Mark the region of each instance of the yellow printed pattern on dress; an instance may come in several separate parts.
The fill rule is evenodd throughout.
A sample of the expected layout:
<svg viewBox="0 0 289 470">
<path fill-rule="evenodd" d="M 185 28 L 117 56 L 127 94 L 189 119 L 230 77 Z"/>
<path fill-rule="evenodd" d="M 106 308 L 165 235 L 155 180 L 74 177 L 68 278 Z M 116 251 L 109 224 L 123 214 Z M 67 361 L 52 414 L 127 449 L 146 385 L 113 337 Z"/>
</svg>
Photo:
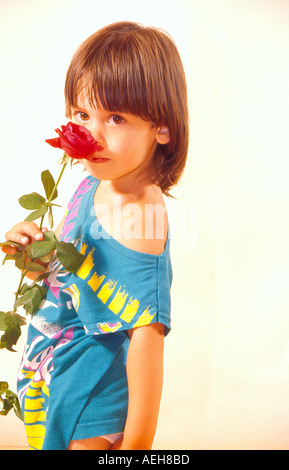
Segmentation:
<svg viewBox="0 0 289 470">
<path fill-rule="evenodd" d="M 130 299 L 124 310 L 124 311 L 120 317 L 122 319 L 129 323 L 136 314 L 139 307 L 139 301 L 136 299 L 134 299 L 130 298 Z"/>
<path fill-rule="evenodd" d="M 100 323 L 97 325 L 99 329 L 102 333 L 112 333 L 116 331 L 123 326 L 122 325 L 120 322 L 118 322 L 114 324 L 102 323 Z"/>
<path fill-rule="evenodd" d="M 85 255 L 85 254 L 88 244 L 85 244 L 82 238 L 81 242 L 80 251 L 81 254 Z"/>
<path fill-rule="evenodd" d="M 112 280 L 110 280 L 106 283 L 105 283 L 98 294 L 98 298 L 104 303 L 106 303 L 109 298 L 112 294 L 115 289 L 117 282 Z"/>
<path fill-rule="evenodd" d="M 30 446 L 30 450 L 41 450 L 43 445 L 43 440 L 42 438 L 38 438 L 30 437 L 32 438 L 28 438 L 29 446 Z"/>
<path fill-rule="evenodd" d="M 46 420 L 46 412 L 43 408 L 45 403 L 44 395 L 49 396 L 49 390 L 44 380 L 34 381 L 32 379 L 26 393 L 26 397 L 24 401 L 24 415 L 25 429 L 30 449 L 34 449 L 41 450 L 43 445 L 46 429 L 44 424 Z M 22 372 L 28 375 L 24 368 Z M 27 371 L 30 373 L 34 374 L 34 371 Z"/>
<path fill-rule="evenodd" d="M 40 380 L 42 381 L 36 382 L 31 381 L 30 386 L 27 391 L 26 394 L 26 396 L 31 397 L 36 397 L 41 396 L 43 387 L 45 386 L 47 391 L 48 392 L 43 392 L 47 395 L 49 394 L 45 383 L 44 380 Z M 29 371 L 33 374 L 32 378 L 33 377 L 35 373 L 34 371 Z M 22 373 L 25 373 L 25 370 L 22 370 Z M 26 374 L 26 379 L 28 376 L 28 374 Z"/>
<path fill-rule="evenodd" d="M 38 422 L 45 421 L 46 417 L 46 413 L 43 411 L 39 410 L 37 411 L 24 411 L 24 419 L 25 423 L 30 424 L 34 423 L 33 424 Z"/>
<path fill-rule="evenodd" d="M 40 396 L 42 392 L 41 393 L 41 388 L 36 388 L 38 389 L 31 388 L 31 389 L 29 388 L 26 394 L 27 396 L 31 397 L 35 397 Z"/>
<path fill-rule="evenodd" d="M 127 294 L 124 289 L 124 291 L 121 291 L 121 287 L 120 287 L 112 300 L 108 306 L 108 307 L 111 311 L 117 315 L 120 312 L 124 305 L 128 296 L 128 292 Z"/>
<path fill-rule="evenodd" d="M 93 257 L 94 250 L 93 248 L 87 256 L 85 260 L 80 267 L 77 272 L 76 275 L 82 279 L 86 279 L 90 273 L 94 266 Z"/>
<path fill-rule="evenodd" d="M 25 428 L 26 434 L 28 438 L 40 438 L 44 439 L 45 435 L 46 427 L 40 424 L 35 424 L 33 425 L 26 425 Z"/>
<path fill-rule="evenodd" d="M 96 291 L 99 287 L 105 278 L 105 275 L 99 276 L 98 277 L 97 273 L 94 273 L 90 280 L 88 281 L 88 285 L 91 287 L 94 292 L 96 292 Z"/>
<path fill-rule="evenodd" d="M 35 382 L 31 381 L 30 386 L 27 391 L 26 394 L 26 396 L 31 397 L 35 397 L 40 396 L 42 392 L 46 395 L 48 396 L 49 395 L 49 391 L 47 386 L 44 380 L 39 380 L 41 381 Z M 32 373 L 32 377 L 33 377 L 35 373 L 34 371 L 29 371 Z M 30 376 L 27 373 L 26 378 Z M 26 371 L 22 370 L 22 373 Z"/>
<path fill-rule="evenodd" d="M 149 306 L 141 315 L 137 321 L 133 326 L 133 328 L 134 328 L 150 324 L 156 314 L 156 312 L 155 311 L 152 315 L 150 312 Z"/>
<path fill-rule="evenodd" d="M 43 398 L 36 398 L 32 399 L 26 398 L 25 401 L 25 409 L 34 410 L 41 410 L 45 401 L 45 399 Z"/>
<path fill-rule="evenodd" d="M 26 379 L 27 378 L 33 378 L 35 374 L 35 371 L 29 370 L 30 371 L 22 370 L 22 373 L 26 375 L 24 375 Z"/>
</svg>

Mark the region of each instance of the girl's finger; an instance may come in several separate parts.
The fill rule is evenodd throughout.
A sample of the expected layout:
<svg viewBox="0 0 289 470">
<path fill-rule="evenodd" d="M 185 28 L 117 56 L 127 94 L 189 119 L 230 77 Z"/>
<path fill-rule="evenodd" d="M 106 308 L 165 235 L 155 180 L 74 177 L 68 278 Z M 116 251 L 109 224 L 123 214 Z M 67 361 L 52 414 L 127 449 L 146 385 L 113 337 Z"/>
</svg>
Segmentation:
<svg viewBox="0 0 289 470">
<path fill-rule="evenodd" d="M 22 222 L 15 225 L 11 230 L 7 232 L 5 236 L 7 241 L 11 241 L 25 245 L 31 241 L 36 240 L 42 240 L 44 237 L 43 233 L 37 225 L 33 222 Z"/>
<path fill-rule="evenodd" d="M 11 246 L 2 246 L 1 249 L 3 253 L 7 254 L 11 254 L 11 255 L 16 253 L 16 251 L 17 251 L 15 247 Z"/>
</svg>

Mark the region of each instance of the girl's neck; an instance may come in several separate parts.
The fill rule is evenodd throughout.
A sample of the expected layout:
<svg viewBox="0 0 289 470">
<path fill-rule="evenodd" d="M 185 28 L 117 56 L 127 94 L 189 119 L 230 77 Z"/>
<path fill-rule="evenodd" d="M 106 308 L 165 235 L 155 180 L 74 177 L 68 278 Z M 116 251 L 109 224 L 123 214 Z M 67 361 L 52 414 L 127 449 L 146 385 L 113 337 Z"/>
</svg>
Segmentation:
<svg viewBox="0 0 289 470">
<path fill-rule="evenodd" d="M 152 170 L 148 169 L 145 171 L 138 171 L 136 170 L 133 172 L 116 179 L 103 181 L 102 184 L 108 188 L 109 188 L 112 193 L 125 197 L 129 197 L 133 196 L 138 197 L 138 195 L 142 194 L 145 189 L 149 186 L 153 185 L 152 180 Z"/>
<path fill-rule="evenodd" d="M 109 204 L 113 201 L 115 196 L 120 197 L 121 201 L 121 205 L 124 205 L 132 203 L 145 202 L 143 201 L 149 202 L 158 200 L 163 201 L 162 191 L 158 186 L 151 182 L 151 179 L 141 180 L 126 181 L 122 178 L 121 180 L 101 180 L 95 195 L 94 203 Z"/>
</svg>

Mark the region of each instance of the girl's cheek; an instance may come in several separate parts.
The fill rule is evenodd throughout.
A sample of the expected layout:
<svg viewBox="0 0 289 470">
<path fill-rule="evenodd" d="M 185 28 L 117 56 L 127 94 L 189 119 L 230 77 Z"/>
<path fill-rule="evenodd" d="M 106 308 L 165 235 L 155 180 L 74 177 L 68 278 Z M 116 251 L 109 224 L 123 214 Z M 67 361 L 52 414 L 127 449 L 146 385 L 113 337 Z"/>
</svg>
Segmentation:
<svg viewBox="0 0 289 470">
<path fill-rule="evenodd" d="M 114 138 L 110 138 L 106 140 L 107 147 L 112 153 L 116 153 L 118 154 L 123 152 L 124 147 L 120 141 L 118 139 Z"/>
</svg>

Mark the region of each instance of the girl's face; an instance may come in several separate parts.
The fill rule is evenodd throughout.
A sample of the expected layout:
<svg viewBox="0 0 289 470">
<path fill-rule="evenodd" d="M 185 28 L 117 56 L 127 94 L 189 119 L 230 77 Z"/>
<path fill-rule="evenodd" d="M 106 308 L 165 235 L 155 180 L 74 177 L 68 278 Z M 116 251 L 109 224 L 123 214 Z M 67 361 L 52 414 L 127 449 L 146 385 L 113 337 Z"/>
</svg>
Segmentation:
<svg viewBox="0 0 289 470">
<path fill-rule="evenodd" d="M 125 113 L 116 113 L 108 111 L 102 108 L 98 109 L 91 107 L 88 99 L 83 93 L 78 96 L 77 108 L 71 108 L 71 120 L 75 123 L 85 126 L 91 133 L 94 138 L 104 149 L 94 155 L 96 161 L 81 160 L 84 166 L 92 176 L 102 180 L 109 180 L 113 181 L 123 179 L 129 184 L 146 179 L 151 179 L 153 172 L 153 157 L 158 143 L 167 143 L 169 139 L 165 134 L 161 128 L 156 128 L 149 122 L 145 121 L 137 116 Z"/>
</svg>

